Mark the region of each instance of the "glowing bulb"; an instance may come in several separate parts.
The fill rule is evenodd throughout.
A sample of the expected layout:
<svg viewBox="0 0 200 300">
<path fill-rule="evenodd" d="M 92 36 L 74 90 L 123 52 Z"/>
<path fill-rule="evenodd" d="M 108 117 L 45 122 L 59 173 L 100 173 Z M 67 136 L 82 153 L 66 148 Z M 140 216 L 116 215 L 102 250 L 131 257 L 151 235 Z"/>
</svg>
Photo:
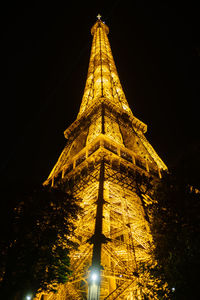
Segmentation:
<svg viewBox="0 0 200 300">
<path fill-rule="evenodd" d="M 128 109 L 127 105 L 123 104 L 122 106 L 124 110 L 127 110 Z"/>
<path fill-rule="evenodd" d="M 29 295 L 27 295 L 26 298 L 26 300 L 31 300 L 32 297 Z"/>
<path fill-rule="evenodd" d="M 92 281 L 96 281 L 98 277 L 97 273 L 92 273 L 91 276 Z"/>
</svg>

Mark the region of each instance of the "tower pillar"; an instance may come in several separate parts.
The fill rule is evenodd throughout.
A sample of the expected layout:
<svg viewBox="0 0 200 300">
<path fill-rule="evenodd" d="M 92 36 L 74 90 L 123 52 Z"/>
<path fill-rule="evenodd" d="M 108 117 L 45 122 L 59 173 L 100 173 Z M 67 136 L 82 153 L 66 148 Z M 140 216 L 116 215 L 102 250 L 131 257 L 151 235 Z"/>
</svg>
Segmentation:
<svg viewBox="0 0 200 300">
<path fill-rule="evenodd" d="M 102 243 L 105 243 L 106 238 L 105 237 L 102 232 L 103 215 L 104 193 L 104 160 L 102 160 L 100 168 L 99 181 L 98 194 L 96 212 L 95 231 L 93 237 L 91 238 L 91 242 L 93 245 L 92 264 L 89 270 L 88 287 L 89 285 L 88 292 L 88 300 L 99 300 L 100 294 L 101 272 L 102 268 L 101 263 L 101 255 Z"/>
</svg>

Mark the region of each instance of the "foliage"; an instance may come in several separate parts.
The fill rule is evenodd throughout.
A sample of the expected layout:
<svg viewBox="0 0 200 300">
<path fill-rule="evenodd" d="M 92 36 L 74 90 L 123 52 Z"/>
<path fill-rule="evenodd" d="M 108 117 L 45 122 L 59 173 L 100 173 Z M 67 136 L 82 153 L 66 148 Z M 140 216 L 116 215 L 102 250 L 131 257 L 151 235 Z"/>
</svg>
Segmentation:
<svg viewBox="0 0 200 300">
<path fill-rule="evenodd" d="M 148 262 L 141 262 L 138 267 L 140 275 L 139 282 L 138 280 L 138 285 L 140 288 L 143 299 L 148 300 L 148 299 L 152 299 L 156 300 L 160 299 L 165 300 L 163 299 L 168 299 L 169 294 L 169 290 L 167 282 L 164 281 L 161 273 L 157 271 L 158 266 L 156 260 L 152 261 L 152 260 Z"/>
<path fill-rule="evenodd" d="M 151 257 L 150 261 L 142 262 L 138 263 L 138 271 L 139 275 L 137 283 L 141 293 L 143 299 L 168 299 L 169 292 L 168 285 L 163 275 L 159 270 L 159 267 L 155 258 L 153 244 L 151 246 Z M 158 182 L 158 180 L 152 177 L 147 176 L 136 171 L 135 176 L 135 192 L 140 198 L 144 213 L 144 217 L 150 226 L 152 221 L 151 213 L 152 207 L 157 206 L 157 201 L 153 200 L 153 196 L 154 188 L 153 188 Z"/>
<path fill-rule="evenodd" d="M 142 263 L 139 267 L 141 289 L 145 299 L 174 299 L 179 300 L 198 299 L 198 283 L 200 264 L 200 218 L 199 214 L 200 206 L 200 185 L 199 170 L 200 164 L 199 147 L 195 147 L 183 155 L 175 164 L 168 173 L 163 174 L 163 178 L 159 181 L 156 181 L 151 178 L 137 175 L 136 180 L 136 191 L 142 202 L 146 219 L 149 223 L 153 235 L 154 245 L 153 253 L 155 260 L 152 266 L 152 262 Z"/>
<path fill-rule="evenodd" d="M 158 200 L 158 204 L 153 204 L 151 208 L 152 220 L 151 226 L 155 244 L 155 254 L 158 265 L 154 268 L 154 272 L 160 273 L 163 278 L 163 282 L 167 281 L 171 291 L 169 299 L 187 300 L 190 299 L 198 299 L 198 283 L 200 264 L 200 219 L 199 215 L 200 205 L 200 191 L 197 179 L 196 164 L 198 157 L 190 155 L 181 160 L 173 169 L 170 173 L 165 174 L 160 182 L 156 187 L 154 194 L 154 198 Z"/>
<path fill-rule="evenodd" d="M 7 229 L 1 241 L 0 248 L 2 259 L 0 263 L 1 281 L 0 283 L 1 299 L 23 299 L 24 295 L 29 292 L 34 295 L 38 289 L 49 290 L 55 291 L 57 284 L 66 282 L 67 278 L 70 273 L 69 262 L 69 250 L 76 245 L 71 241 L 70 236 L 73 233 L 74 225 L 73 221 L 77 218 L 77 214 L 80 208 L 76 199 L 70 194 L 65 192 L 62 187 L 58 188 L 40 187 L 33 191 L 33 193 L 28 195 L 17 195 L 17 204 L 9 210 L 9 220 Z"/>
</svg>

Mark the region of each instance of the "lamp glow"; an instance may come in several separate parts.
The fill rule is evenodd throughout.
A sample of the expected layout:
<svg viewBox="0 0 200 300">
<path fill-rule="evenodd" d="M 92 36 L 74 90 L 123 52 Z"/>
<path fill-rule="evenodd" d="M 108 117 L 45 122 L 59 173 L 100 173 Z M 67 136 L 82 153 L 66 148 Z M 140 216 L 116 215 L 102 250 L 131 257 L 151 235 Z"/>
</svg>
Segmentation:
<svg viewBox="0 0 200 300">
<path fill-rule="evenodd" d="M 94 272 L 94 273 L 91 274 L 91 277 L 92 281 L 96 281 L 98 278 L 98 274 Z"/>
</svg>

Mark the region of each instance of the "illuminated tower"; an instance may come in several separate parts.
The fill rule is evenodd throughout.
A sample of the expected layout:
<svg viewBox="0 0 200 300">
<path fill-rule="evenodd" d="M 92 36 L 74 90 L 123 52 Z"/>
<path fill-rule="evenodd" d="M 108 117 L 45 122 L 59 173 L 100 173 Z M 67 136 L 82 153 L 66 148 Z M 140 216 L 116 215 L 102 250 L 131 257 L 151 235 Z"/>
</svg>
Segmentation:
<svg viewBox="0 0 200 300">
<path fill-rule="evenodd" d="M 137 192 L 136 179 L 138 175 L 149 177 L 159 178 L 163 170 L 168 169 L 144 136 L 147 129 L 146 125 L 134 116 L 128 104 L 120 82 L 112 54 L 108 38 L 109 29 L 99 17 L 91 30 L 93 40 L 86 84 L 79 113 L 75 121 L 65 130 L 64 134 L 67 140 L 66 145 L 57 162 L 44 184 L 55 186 L 61 181 L 71 186 L 75 196 L 81 199 L 81 204 L 83 208 L 83 213 L 78 220 L 74 238 L 79 245 L 79 249 L 71 252 L 71 266 L 73 273 L 68 283 L 61 286 L 57 295 L 46 295 L 45 299 L 57 300 L 64 299 L 142 299 L 142 290 L 147 288 L 142 280 L 142 275 L 138 266 L 142 263 L 153 261 L 152 256 L 153 243 L 149 227 L 149 223 L 144 204 Z M 144 193 L 143 200 L 148 200 Z M 149 287 L 154 283 L 148 282 Z"/>
</svg>

